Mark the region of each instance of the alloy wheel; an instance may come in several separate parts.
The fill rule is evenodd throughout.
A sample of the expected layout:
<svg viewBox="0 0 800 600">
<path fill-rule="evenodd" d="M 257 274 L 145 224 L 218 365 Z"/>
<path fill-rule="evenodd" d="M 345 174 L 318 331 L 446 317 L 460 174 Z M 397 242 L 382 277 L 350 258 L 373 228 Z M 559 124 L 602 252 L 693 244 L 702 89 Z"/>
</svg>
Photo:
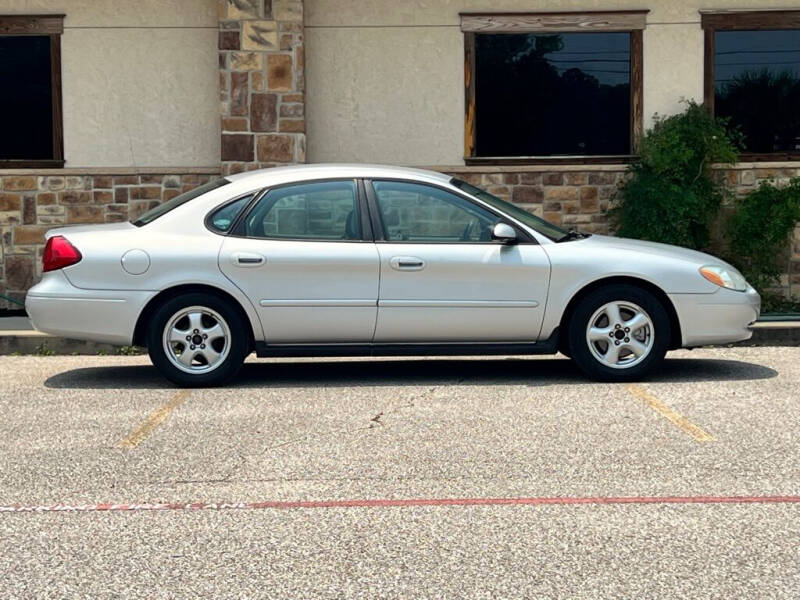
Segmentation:
<svg viewBox="0 0 800 600">
<path fill-rule="evenodd" d="M 627 369 L 642 362 L 652 350 L 654 342 L 654 328 L 652 318 L 639 306 L 629 301 L 611 301 L 598 308 L 589 320 L 586 331 L 586 340 L 590 350 L 595 359 L 605 366 L 617 369 Z"/>
<path fill-rule="evenodd" d="M 231 348 L 231 335 L 229 326 L 223 317 L 212 309 L 201 306 L 190 306 L 180 310 L 167 320 L 162 337 L 164 350 L 169 361 L 177 368 L 186 373 L 195 374 L 207 373 L 219 367 L 227 358 Z"/>
</svg>

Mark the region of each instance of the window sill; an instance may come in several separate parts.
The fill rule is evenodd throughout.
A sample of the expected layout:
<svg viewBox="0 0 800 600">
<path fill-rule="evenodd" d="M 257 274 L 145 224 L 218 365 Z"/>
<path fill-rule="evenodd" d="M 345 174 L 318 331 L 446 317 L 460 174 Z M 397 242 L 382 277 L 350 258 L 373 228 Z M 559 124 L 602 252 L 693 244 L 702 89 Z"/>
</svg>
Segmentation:
<svg viewBox="0 0 800 600">
<path fill-rule="evenodd" d="M 792 162 L 800 162 L 800 152 L 779 152 L 777 153 L 743 153 L 739 155 L 739 162 Z"/>
<path fill-rule="evenodd" d="M 476 156 L 464 157 L 465 164 L 469 166 L 496 165 L 590 165 L 594 164 L 601 165 L 605 164 L 622 165 L 626 165 L 634 161 L 638 157 L 635 155 L 605 155 L 601 156 L 563 156 L 541 157 L 478 157 Z"/>
<path fill-rule="evenodd" d="M 65 160 L 45 159 L 40 160 L 0 160 L 0 169 L 44 169 L 63 168 Z"/>
<path fill-rule="evenodd" d="M 6 162 L 0 161 L 0 176 L 29 175 L 33 174 L 44 176 L 64 176 L 75 175 L 82 176 L 91 175 L 106 176 L 182 174 L 219 175 L 221 171 L 219 166 L 198 167 L 194 166 L 188 167 L 184 166 L 150 167 L 70 167 L 66 168 L 52 167 L 43 167 L 33 172 L 33 168 L 21 168 L 13 162 Z"/>
</svg>

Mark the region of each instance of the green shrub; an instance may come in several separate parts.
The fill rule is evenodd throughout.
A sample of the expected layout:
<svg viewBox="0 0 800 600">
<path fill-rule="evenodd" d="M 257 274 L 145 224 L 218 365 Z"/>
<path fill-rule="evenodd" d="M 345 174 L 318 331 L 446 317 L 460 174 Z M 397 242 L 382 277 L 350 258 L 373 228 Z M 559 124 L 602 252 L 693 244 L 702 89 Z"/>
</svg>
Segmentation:
<svg viewBox="0 0 800 600">
<path fill-rule="evenodd" d="M 139 347 L 135 346 L 122 346 L 116 349 L 116 355 L 129 356 L 139 355 L 143 353 Z"/>
<path fill-rule="evenodd" d="M 43 343 L 36 346 L 34 350 L 34 355 L 39 356 L 53 356 L 55 353 L 55 351 L 47 346 L 47 344 L 43 342 Z"/>
<path fill-rule="evenodd" d="M 768 292 L 761 292 L 761 309 L 762 313 L 800 314 L 800 297 L 788 298 L 780 294 Z"/>
<path fill-rule="evenodd" d="M 800 218 L 800 178 L 793 178 L 788 185 L 780 188 L 765 182 L 737 202 L 737 210 L 728 223 L 727 233 L 730 243 L 730 260 L 756 289 L 763 294 L 772 286 L 778 282 L 783 266 L 780 262 L 793 230 Z"/>
<path fill-rule="evenodd" d="M 689 101 L 685 112 L 665 118 L 656 115 L 655 123 L 642 140 L 639 158 L 630 166 L 628 178 L 617 193 L 615 206 L 609 213 L 617 235 L 679 245 L 696 249 L 705 249 L 709 240 L 709 226 L 727 192 L 723 184 L 714 181 L 709 174 L 712 163 L 734 163 L 737 159 L 738 134 L 728 130 L 727 120 L 713 118 L 704 107 Z"/>
</svg>

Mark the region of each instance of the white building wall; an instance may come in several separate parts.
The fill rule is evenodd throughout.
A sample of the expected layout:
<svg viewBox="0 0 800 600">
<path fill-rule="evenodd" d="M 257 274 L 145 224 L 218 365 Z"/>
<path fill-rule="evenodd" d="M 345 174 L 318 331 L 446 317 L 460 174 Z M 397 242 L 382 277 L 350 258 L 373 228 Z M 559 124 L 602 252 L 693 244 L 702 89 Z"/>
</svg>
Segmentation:
<svg viewBox="0 0 800 600">
<path fill-rule="evenodd" d="M 29 14 L 62 13 L 66 15 L 62 40 L 62 65 L 64 124 L 65 167 L 181 167 L 218 165 L 220 160 L 220 132 L 217 43 L 217 0 L 0 0 L 0 14 Z"/>
<path fill-rule="evenodd" d="M 383 0 L 306 0 L 308 157 L 310 161 L 363 161 L 417 165 L 463 165 L 464 108 L 463 43 L 459 11 L 504 12 L 588 11 L 650 9 L 644 34 L 644 110 L 646 127 L 651 124 L 653 113 L 670 114 L 680 109 L 680 99 L 703 100 L 703 39 L 699 9 L 740 9 L 797 8 L 797 0 L 714 0 L 709 3 L 696 0 L 560 0 L 404 0 L 396 3 Z"/>
</svg>

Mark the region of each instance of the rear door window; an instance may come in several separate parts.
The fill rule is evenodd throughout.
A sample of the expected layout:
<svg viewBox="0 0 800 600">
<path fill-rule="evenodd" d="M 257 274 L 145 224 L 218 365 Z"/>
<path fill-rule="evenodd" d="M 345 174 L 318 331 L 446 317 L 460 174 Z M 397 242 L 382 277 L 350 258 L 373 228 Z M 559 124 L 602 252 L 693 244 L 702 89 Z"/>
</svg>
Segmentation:
<svg viewBox="0 0 800 600">
<path fill-rule="evenodd" d="M 324 241 L 351 240 L 362 240 L 362 231 L 356 183 L 352 180 L 318 182 L 284 186 L 271 190 L 258 202 L 245 219 L 244 233 L 247 237 L 304 240 L 320 240 Z"/>
</svg>

